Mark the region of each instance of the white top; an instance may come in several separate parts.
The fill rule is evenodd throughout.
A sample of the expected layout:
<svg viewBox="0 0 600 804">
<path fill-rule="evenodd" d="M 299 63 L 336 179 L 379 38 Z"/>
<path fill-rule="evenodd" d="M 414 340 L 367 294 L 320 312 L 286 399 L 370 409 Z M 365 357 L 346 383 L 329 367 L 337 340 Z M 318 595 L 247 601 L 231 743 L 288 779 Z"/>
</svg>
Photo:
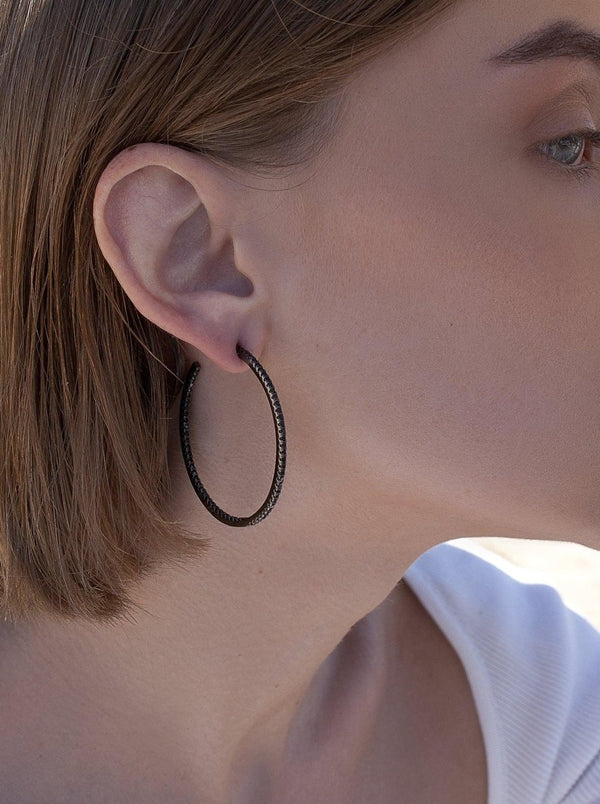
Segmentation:
<svg viewBox="0 0 600 804">
<path fill-rule="evenodd" d="M 442 543 L 425 552 L 412 564 L 403 577 L 452 644 L 465 669 L 471 687 L 484 738 L 488 775 L 488 804 L 600 804 L 600 631 L 570 607 L 542 573 L 518 567 L 466 537 Z"/>
</svg>

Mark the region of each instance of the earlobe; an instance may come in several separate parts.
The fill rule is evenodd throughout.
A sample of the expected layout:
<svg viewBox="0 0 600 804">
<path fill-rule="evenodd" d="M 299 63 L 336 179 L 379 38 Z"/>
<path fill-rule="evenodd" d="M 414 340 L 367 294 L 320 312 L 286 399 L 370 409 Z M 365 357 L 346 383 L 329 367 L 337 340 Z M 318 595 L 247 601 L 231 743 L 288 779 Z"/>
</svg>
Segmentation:
<svg viewBox="0 0 600 804">
<path fill-rule="evenodd" d="M 94 224 L 99 247 L 125 292 L 138 310 L 156 325 L 195 347 L 215 363 L 230 371 L 248 370 L 236 353 L 237 342 L 256 355 L 264 346 L 264 304 L 259 304 L 251 280 L 236 266 L 231 223 L 223 212 L 233 207 L 234 199 L 226 199 L 236 187 L 225 179 L 220 183 L 216 168 L 200 157 L 169 146 L 147 143 L 123 151 L 107 166 L 98 183 L 94 200 Z"/>
</svg>

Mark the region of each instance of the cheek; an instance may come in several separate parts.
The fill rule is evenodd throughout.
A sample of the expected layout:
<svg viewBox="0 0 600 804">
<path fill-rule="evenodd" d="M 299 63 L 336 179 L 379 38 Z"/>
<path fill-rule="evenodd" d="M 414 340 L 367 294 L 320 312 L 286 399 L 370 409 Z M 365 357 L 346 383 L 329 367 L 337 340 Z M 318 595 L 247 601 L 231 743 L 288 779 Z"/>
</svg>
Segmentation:
<svg viewBox="0 0 600 804">
<path fill-rule="evenodd" d="M 312 240 L 316 282 L 311 287 L 305 333 L 318 365 L 319 406 L 326 433 L 335 433 L 337 451 L 375 477 L 386 467 L 379 484 L 433 497 L 495 518 L 504 527 L 544 528 L 544 538 L 572 538 L 597 521 L 600 511 L 600 490 L 593 479 L 600 476 L 600 408 L 597 391 L 600 374 L 600 284 L 590 269 L 589 249 L 580 244 L 580 254 L 572 255 L 572 233 L 558 234 L 495 195 L 475 202 L 472 195 L 449 206 L 441 194 L 418 197 L 414 191 L 408 198 L 368 206 L 346 204 L 342 214 L 322 221 L 321 234 Z"/>
</svg>

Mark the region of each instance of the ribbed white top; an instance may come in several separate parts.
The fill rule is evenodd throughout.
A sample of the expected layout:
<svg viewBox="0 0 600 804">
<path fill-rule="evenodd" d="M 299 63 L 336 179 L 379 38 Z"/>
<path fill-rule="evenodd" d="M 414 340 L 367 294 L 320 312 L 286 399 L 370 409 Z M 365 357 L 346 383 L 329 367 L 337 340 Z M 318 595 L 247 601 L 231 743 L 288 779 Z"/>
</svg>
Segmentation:
<svg viewBox="0 0 600 804">
<path fill-rule="evenodd" d="M 403 577 L 452 644 L 463 665 L 471 687 L 484 738 L 488 770 L 488 804 L 600 804 L 600 632 L 569 607 L 543 574 L 517 567 L 469 539 L 457 539 L 437 545 L 418 557 Z"/>
</svg>

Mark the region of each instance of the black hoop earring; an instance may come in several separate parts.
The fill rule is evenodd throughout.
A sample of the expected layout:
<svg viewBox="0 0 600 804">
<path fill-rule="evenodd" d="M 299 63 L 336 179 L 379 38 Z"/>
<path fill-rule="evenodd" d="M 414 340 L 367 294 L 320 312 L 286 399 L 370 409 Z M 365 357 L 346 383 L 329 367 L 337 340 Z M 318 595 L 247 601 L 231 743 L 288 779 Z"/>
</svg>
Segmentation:
<svg viewBox="0 0 600 804">
<path fill-rule="evenodd" d="M 192 364 L 185 381 L 180 404 L 179 429 L 182 452 L 188 475 L 196 494 L 207 509 L 214 517 L 225 524 L 235 527 L 254 525 L 263 520 L 270 512 L 278 499 L 283 483 L 286 460 L 286 444 L 285 425 L 279 399 L 272 382 L 263 367 L 254 356 L 238 344 L 236 348 L 238 356 L 246 362 L 254 372 L 262 384 L 270 404 L 276 431 L 277 449 L 276 465 L 270 491 L 264 503 L 255 513 L 247 517 L 239 517 L 231 515 L 221 509 L 212 499 L 201 482 L 194 464 L 189 439 L 189 428 L 188 411 L 192 388 L 200 369 L 200 365 L 197 361 Z"/>
</svg>

